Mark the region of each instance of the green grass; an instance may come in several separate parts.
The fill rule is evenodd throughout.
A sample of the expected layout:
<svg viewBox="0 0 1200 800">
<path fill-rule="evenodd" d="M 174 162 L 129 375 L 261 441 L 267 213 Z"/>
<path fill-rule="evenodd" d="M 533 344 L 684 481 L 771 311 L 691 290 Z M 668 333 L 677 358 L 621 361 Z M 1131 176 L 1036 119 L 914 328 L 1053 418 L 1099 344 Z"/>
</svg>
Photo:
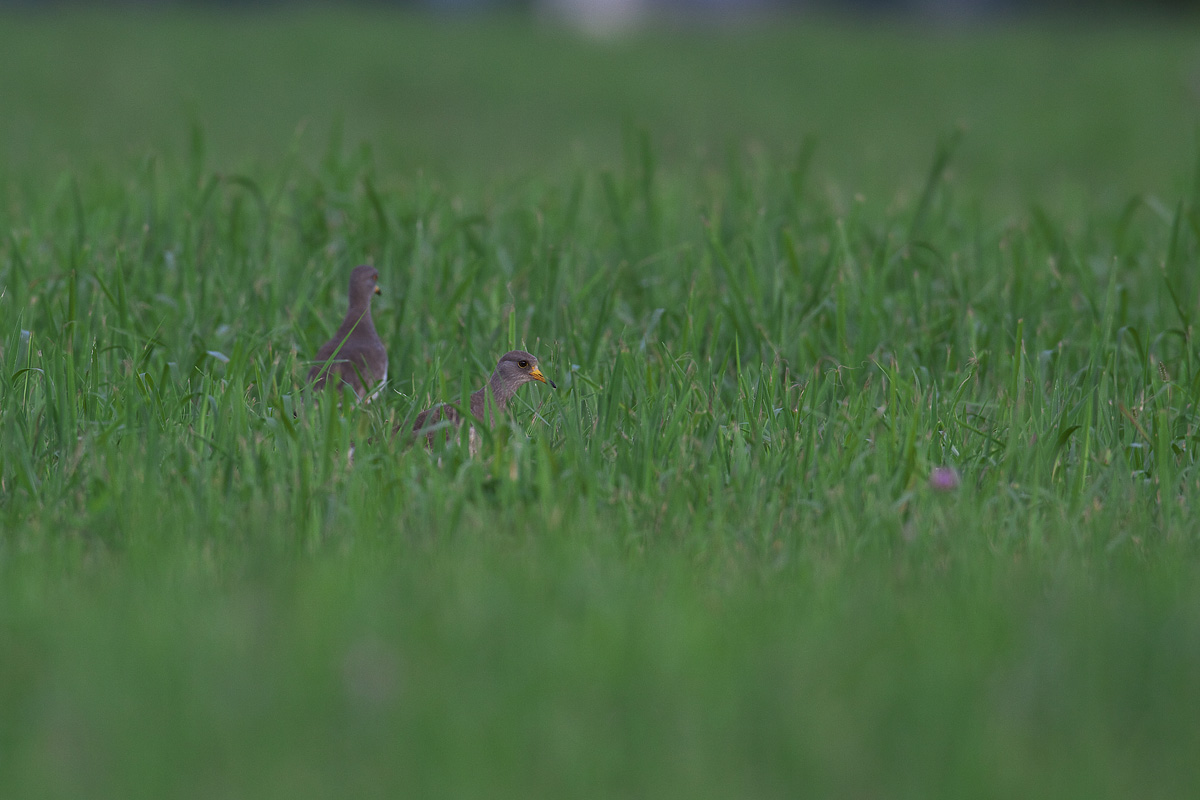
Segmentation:
<svg viewBox="0 0 1200 800">
<path fill-rule="evenodd" d="M 1197 553 L 1199 363 L 1192 335 L 1200 303 L 1200 206 L 1186 37 L 1150 29 L 1065 35 L 1032 28 L 930 34 L 828 25 L 646 33 L 619 43 L 589 42 L 504 20 L 451 25 L 368 12 L 134 18 L 72 13 L 63 18 L 6 16 L 0 30 L 0 74 L 28 76 L 0 83 L 0 154 L 0 795 L 18 797 L 569 797 L 1186 797 L 1200 789 L 1200 562 Z M 382 272 L 374 319 L 389 349 L 391 386 L 367 409 L 304 397 L 306 361 L 340 321 L 350 268 L 369 260 Z M 428 452 L 387 435 L 437 398 L 461 399 L 511 346 L 532 350 L 560 389 L 524 387 L 511 418 L 472 460 L 456 445 Z M 956 491 L 935 492 L 928 476 L 943 465 L 962 474 Z"/>
</svg>

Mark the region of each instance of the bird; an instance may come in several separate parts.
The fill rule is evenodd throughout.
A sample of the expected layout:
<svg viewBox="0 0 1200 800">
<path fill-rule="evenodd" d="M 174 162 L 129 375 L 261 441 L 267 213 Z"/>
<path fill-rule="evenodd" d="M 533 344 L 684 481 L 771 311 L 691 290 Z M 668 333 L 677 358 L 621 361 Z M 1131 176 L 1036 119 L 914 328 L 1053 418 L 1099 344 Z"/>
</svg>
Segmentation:
<svg viewBox="0 0 1200 800">
<path fill-rule="evenodd" d="M 537 358 L 526 351 L 514 350 L 501 356 L 487 386 L 472 393 L 470 397 L 469 410 L 472 415 L 490 425 L 492 406 L 499 413 L 503 413 L 509 400 L 513 397 L 520 386 L 531 381 L 539 381 L 557 389 L 556 384 L 544 376 L 539 368 Z M 444 441 L 450 437 L 450 428 L 458 428 L 464 419 L 456 408 L 443 403 L 421 412 L 417 417 L 412 430 L 415 436 L 425 435 L 429 445 L 433 446 L 436 436 L 440 434 Z M 474 427 L 469 430 L 469 451 L 473 456 L 478 450 Z"/>
<path fill-rule="evenodd" d="M 318 349 L 314 364 L 307 377 L 314 390 L 321 390 L 331 383 L 339 388 L 344 384 L 352 388 L 359 400 L 371 401 L 378 392 L 378 387 L 370 396 L 366 396 L 368 388 L 382 384 L 387 378 L 388 358 L 386 349 L 373 324 L 370 309 L 372 294 L 382 294 L 378 282 L 378 270 L 368 265 L 360 265 L 353 270 L 350 277 L 348 310 L 335 335 Z"/>
</svg>

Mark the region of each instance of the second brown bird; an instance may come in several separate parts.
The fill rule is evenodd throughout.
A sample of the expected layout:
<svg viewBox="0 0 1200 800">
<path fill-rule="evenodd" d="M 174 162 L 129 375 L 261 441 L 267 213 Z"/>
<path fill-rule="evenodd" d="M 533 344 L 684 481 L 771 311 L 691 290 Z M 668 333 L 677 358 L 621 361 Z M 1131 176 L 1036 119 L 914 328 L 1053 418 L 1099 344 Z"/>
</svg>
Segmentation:
<svg viewBox="0 0 1200 800">
<path fill-rule="evenodd" d="M 373 324 L 370 307 L 372 294 L 382 294 L 378 284 L 378 271 L 373 267 L 363 264 L 352 271 L 349 284 L 349 300 L 347 313 L 334 336 L 320 347 L 315 357 L 315 363 L 308 373 L 308 378 L 315 390 L 320 390 L 331 383 L 335 386 L 349 385 L 361 401 L 369 390 L 387 379 L 388 359 L 386 349 Z M 367 400 L 375 396 L 377 389 Z"/>
</svg>

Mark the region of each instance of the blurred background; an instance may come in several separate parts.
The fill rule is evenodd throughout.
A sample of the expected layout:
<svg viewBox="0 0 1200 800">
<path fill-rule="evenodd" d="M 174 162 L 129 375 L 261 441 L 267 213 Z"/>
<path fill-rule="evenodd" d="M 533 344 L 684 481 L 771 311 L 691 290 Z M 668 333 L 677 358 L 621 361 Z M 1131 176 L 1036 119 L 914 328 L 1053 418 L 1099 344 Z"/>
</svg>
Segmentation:
<svg viewBox="0 0 1200 800">
<path fill-rule="evenodd" d="M 1141 13 L 1148 11 L 1184 12 L 1198 8 L 1197 0 L 380 0 L 370 5 L 434 9 L 445 11 L 512 9 L 527 11 L 543 11 L 579 19 L 635 19 L 642 14 L 693 16 L 699 14 L 716 15 L 757 10 L 904 14 L 941 18 L 976 18 L 1012 13 L 1071 13 L 1123 11 Z M 133 3 L 116 3 L 120 5 L 152 6 L 205 5 L 226 6 L 270 6 L 289 5 L 279 0 L 213 0 L 182 3 L 175 0 L 141 0 Z M 59 0 L 0 0 L 0 6 L 40 7 L 70 5 L 110 5 L 114 3 L 64 3 Z"/>
<path fill-rule="evenodd" d="M 345 5 L 265 2 L 75 4 L 46 0 L 0 0 L 0 181 L 43 180 L 47 169 L 77 172 L 107 168 L 125 172 L 152 153 L 174 162 L 202 147 L 206 168 L 261 174 L 292 158 L 309 159 L 360 146 L 387 175 L 420 173 L 445 181 L 504 181 L 533 174 L 550 181 L 625 161 L 630 129 L 646 131 L 662 164 L 725 165 L 735 156 L 760 165 L 811 149 L 814 178 L 849 199 L 859 193 L 886 205 L 919 188 L 938 140 L 962 131 L 952 177 L 995 203 L 1124 201 L 1134 192 L 1173 194 L 1190 185 L 1200 96 L 1200 41 L 1195 2 L 1180 0 L 441 0 Z"/>
</svg>

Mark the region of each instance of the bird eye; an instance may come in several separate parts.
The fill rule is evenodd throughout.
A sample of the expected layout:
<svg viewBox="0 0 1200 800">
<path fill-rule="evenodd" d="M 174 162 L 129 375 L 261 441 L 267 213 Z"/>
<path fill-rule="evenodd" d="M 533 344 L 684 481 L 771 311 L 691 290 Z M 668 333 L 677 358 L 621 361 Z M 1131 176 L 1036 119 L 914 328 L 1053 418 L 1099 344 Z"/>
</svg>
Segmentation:
<svg viewBox="0 0 1200 800">
<path fill-rule="evenodd" d="M 518 361 L 519 367 L 524 368 L 528 367 L 528 362 L 525 360 L 521 360 L 519 362 Z"/>
</svg>

